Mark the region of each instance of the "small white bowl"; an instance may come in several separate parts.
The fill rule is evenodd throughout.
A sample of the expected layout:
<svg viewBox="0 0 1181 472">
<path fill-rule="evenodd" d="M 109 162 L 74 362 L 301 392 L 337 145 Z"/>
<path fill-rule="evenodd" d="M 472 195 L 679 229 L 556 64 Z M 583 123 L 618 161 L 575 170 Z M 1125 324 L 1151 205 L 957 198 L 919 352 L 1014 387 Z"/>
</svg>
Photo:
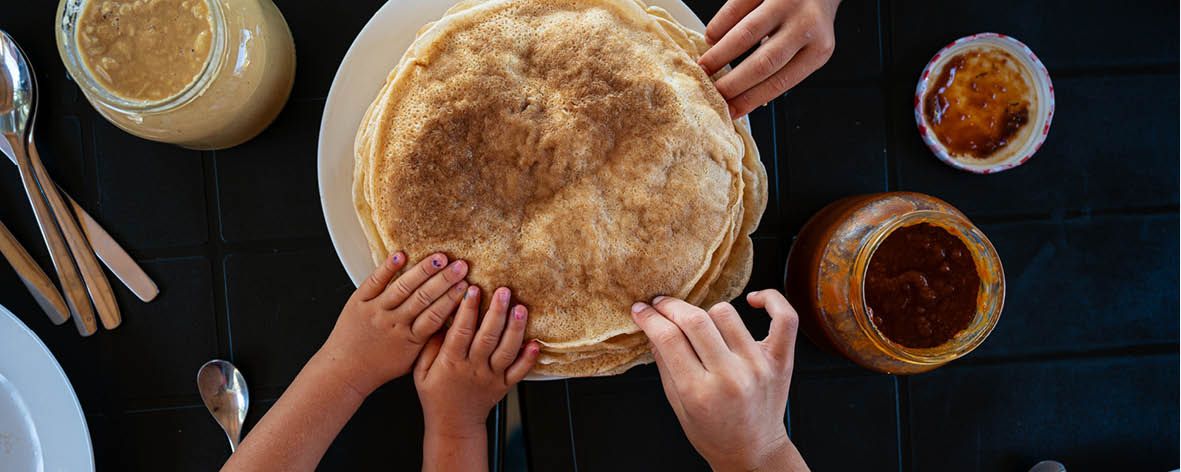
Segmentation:
<svg viewBox="0 0 1181 472">
<path fill-rule="evenodd" d="M 1046 68 L 1033 52 L 1023 43 L 1006 35 L 986 32 L 957 39 L 940 50 L 923 69 L 914 95 L 914 114 L 920 135 L 928 147 L 943 162 L 958 169 L 979 174 L 990 174 L 1010 169 L 1023 164 L 1033 156 L 1044 142 L 1048 133 L 1054 112 L 1055 103 L 1053 86 Z M 949 59 L 966 50 L 989 47 L 1004 50 L 1022 63 L 1026 71 L 1030 72 L 1036 102 L 1034 106 L 1035 118 L 1029 125 L 1032 131 L 1018 141 L 1010 143 L 987 159 L 958 158 L 951 155 L 927 124 L 924 112 L 924 97 L 930 84 Z"/>
</svg>

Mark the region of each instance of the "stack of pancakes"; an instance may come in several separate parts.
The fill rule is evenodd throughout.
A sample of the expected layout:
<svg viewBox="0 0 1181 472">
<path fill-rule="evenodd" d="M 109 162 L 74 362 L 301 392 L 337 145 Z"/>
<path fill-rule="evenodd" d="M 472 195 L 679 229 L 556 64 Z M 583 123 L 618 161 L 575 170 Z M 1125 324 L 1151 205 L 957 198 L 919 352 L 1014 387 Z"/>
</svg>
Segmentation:
<svg viewBox="0 0 1181 472">
<path fill-rule="evenodd" d="M 454 5 L 439 21 L 424 25 L 367 112 L 356 135 L 354 199 L 375 263 L 400 249 L 415 259 L 439 250 L 471 263 L 468 280 L 488 292 L 498 286 L 510 287 L 516 300 L 531 309 L 526 338 L 541 341 L 542 353 L 534 377 L 612 375 L 651 360 L 647 339 L 630 317 L 630 305 L 659 295 L 674 296 L 704 307 L 737 297 L 749 278 L 753 255 L 750 237 L 766 207 L 766 175 L 745 120 L 731 121 L 726 103 L 696 61 L 707 47 L 701 35 L 678 24 L 666 11 L 634 0 L 471 0 Z"/>
</svg>

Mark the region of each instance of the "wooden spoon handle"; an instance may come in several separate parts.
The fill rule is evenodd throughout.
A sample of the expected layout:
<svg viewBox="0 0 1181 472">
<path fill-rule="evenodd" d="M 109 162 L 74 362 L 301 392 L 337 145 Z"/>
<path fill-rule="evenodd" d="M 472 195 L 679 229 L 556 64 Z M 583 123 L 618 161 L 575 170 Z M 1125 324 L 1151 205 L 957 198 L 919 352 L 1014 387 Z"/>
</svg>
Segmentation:
<svg viewBox="0 0 1181 472">
<path fill-rule="evenodd" d="M 7 137 L 16 156 L 22 183 L 27 194 L 40 230 L 45 241 L 60 282 L 66 302 L 79 333 L 84 336 L 89 336 L 98 330 L 93 309 L 80 274 L 62 233 L 37 180 L 24 142 L 12 136 Z"/>
<path fill-rule="evenodd" d="M 95 256 L 94 252 L 75 219 L 71 207 L 67 204 L 43 166 L 35 145 L 31 138 L 28 143 L 29 156 L 37 179 L 59 225 L 85 283 L 86 289 L 104 327 L 109 330 L 114 329 L 121 324 L 121 315 L 109 282 Z"/>
<path fill-rule="evenodd" d="M 61 294 L 45 273 L 26 250 L 9 231 L 4 224 L 0 222 L 0 252 L 7 259 L 32 295 L 54 324 L 60 325 L 69 319 L 69 310 Z"/>
</svg>

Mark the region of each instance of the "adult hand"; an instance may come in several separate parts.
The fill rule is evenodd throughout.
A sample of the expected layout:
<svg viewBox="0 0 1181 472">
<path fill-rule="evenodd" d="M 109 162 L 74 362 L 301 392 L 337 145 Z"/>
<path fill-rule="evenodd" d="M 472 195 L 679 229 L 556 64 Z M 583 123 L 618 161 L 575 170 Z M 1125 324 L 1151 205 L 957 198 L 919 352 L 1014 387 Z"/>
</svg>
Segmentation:
<svg viewBox="0 0 1181 472">
<path fill-rule="evenodd" d="M 766 309 L 772 318 L 769 335 L 756 343 L 730 303 L 720 303 L 705 311 L 675 298 L 657 297 L 652 304 L 636 303 L 632 308 L 633 318 L 651 340 L 655 359 L 666 395 L 689 440 L 716 471 L 808 470 L 788 436 L 783 421 L 793 365 L 798 316 L 782 295 L 773 289 L 748 294 L 750 306 Z"/>
<path fill-rule="evenodd" d="M 706 41 L 713 46 L 697 61 L 711 76 L 748 50 L 757 46 L 756 50 L 729 73 L 715 82 L 718 90 L 728 102 L 732 117 L 738 118 L 767 103 L 796 85 L 827 62 L 835 46 L 833 23 L 840 0 L 729 0 L 712 19 L 706 28 Z"/>
</svg>

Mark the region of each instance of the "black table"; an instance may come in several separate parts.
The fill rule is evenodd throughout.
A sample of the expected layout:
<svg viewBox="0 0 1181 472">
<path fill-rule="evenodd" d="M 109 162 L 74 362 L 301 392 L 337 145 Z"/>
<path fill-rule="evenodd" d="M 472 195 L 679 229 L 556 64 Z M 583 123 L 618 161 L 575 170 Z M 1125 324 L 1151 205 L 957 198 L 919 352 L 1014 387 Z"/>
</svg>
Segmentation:
<svg viewBox="0 0 1181 472">
<path fill-rule="evenodd" d="M 1023 470 L 1042 458 L 1056 458 L 1075 470 L 1166 470 L 1178 466 L 1178 5 L 1174 2 L 1039 1 L 1005 0 L 982 2 L 846 0 L 837 17 L 838 48 L 830 63 L 801 86 L 752 115 L 755 133 L 772 181 L 771 201 L 756 240 L 756 267 L 750 288 L 779 287 L 791 239 L 807 217 L 831 200 L 850 194 L 904 189 L 930 193 L 952 202 L 984 229 L 1002 255 L 1009 287 L 1006 309 L 995 332 L 975 354 L 929 374 L 904 378 L 873 374 L 800 341 L 787 421 L 793 439 L 815 470 Z M 195 395 L 194 374 L 200 364 L 213 357 L 230 358 L 246 372 L 255 399 L 249 422 L 257 421 L 326 336 L 352 287 L 329 242 L 316 193 L 315 146 L 322 107 L 336 67 L 354 36 L 383 1 L 279 2 L 295 35 L 299 64 L 293 97 L 276 123 L 256 140 L 228 151 L 196 152 L 136 139 L 117 130 L 94 112 L 65 74 L 53 43 L 55 1 L 37 0 L 6 4 L 0 22 L 30 54 L 44 89 L 38 137 L 49 170 L 144 266 L 164 290 L 157 301 L 145 305 L 117 286 L 124 326 L 83 339 L 70 326 L 52 327 L 7 266 L 0 268 L 0 302 L 14 311 L 49 345 L 71 378 L 88 418 L 100 470 L 212 470 L 229 454 L 223 438 Z M 983 31 L 1008 33 L 1029 44 L 1048 66 L 1056 86 L 1057 112 L 1047 143 L 1031 162 L 993 177 L 964 174 L 939 163 L 918 140 L 910 100 L 919 70 L 936 50 L 957 37 Z M 644 366 L 613 378 L 531 383 L 521 388 L 528 461 L 534 470 L 699 470 L 707 467 L 688 445 L 662 395 L 654 367 Z M 410 470 L 419 466 L 422 420 L 413 386 L 405 378 L 379 389 L 347 427 L 321 464 L 327 470 Z M 14 167 L 0 166 L 0 219 L 49 267 Z M 760 336 L 768 328 L 765 316 L 742 306 L 747 323 Z M 710 18 L 722 2 L 689 2 L 701 17 Z"/>
</svg>

